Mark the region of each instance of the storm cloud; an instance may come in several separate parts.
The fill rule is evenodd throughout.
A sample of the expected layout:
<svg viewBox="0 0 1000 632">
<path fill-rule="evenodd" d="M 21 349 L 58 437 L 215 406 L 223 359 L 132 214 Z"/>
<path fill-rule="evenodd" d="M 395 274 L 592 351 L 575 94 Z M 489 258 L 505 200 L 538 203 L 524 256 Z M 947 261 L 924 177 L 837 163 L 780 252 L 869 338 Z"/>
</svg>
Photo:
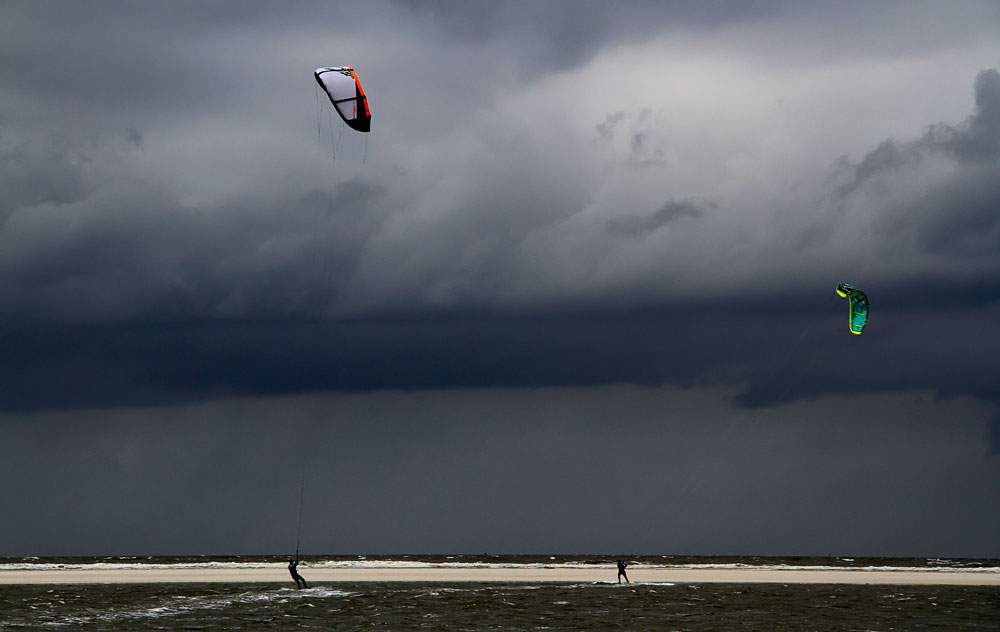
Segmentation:
<svg viewBox="0 0 1000 632">
<path fill-rule="evenodd" d="M 32 453 L 50 437 L 71 437 L 58 453 L 83 487 L 65 501 L 117 486 L 114 474 L 71 454 L 70 445 L 88 445 L 160 491 L 160 503 L 174 508 L 187 493 L 167 480 L 175 455 L 208 478 L 244 468 L 226 443 L 245 424 L 247 446 L 265 472 L 283 469 L 280 458 L 264 454 L 273 427 L 281 454 L 309 445 L 381 447 L 402 476 L 383 476 L 351 454 L 329 477 L 353 476 L 351 493 L 322 482 L 330 507 L 346 502 L 370 512 L 401 511 L 429 525 L 407 537 L 357 518 L 322 546 L 363 551 L 495 548 L 474 537 L 436 533 L 441 513 L 456 512 L 509 550 L 613 548 L 601 503 L 577 510 L 625 485 L 597 455 L 634 451 L 647 476 L 628 493 L 642 506 L 679 493 L 658 479 L 649 445 L 693 445 L 665 477 L 701 481 L 698 493 L 675 497 L 676 510 L 731 524 L 741 493 L 734 471 L 798 503 L 792 474 L 736 450 L 740 442 L 780 445 L 812 455 L 808 478 L 830 493 L 809 515 L 875 511 L 879 498 L 847 499 L 863 483 L 854 475 L 826 474 L 860 459 L 867 480 L 887 474 L 861 435 L 865 415 L 844 431 L 837 459 L 814 446 L 836 433 L 834 410 L 882 410 L 877 451 L 899 450 L 890 478 L 899 486 L 962 478 L 978 482 L 960 499 L 965 517 L 999 499 L 993 480 L 1000 450 L 1000 13 L 992 3 L 964 2 L 950 10 L 907 3 L 551 3 L 375 2 L 361 4 L 175 3 L 168 8 L 111 2 L 83 5 L 39 2 L 2 8 L 0 86 L 0 428 Z M 675 552 L 781 552 L 774 521 L 803 521 L 833 548 L 877 553 L 904 525 L 845 539 L 760 497 L 758 511 L 744 507 L 757 536 L 719 527 L 716 540 L 665 531 L 656 546 Z M 311 80 L 313 67 L 350 63 L 356 68 L 373 107 L 371 135 L 345 131 Z M 540 515 L 556 531 L 582 519 L 595 525 L 561 543 L 512 521 L 479 524 L 475 485 L 457 486 L 449 505 L 428 490 L 469 473 L 511 515 Z M 938 520 L 887 554 L 1000 554 L 983 534 L 955 531 Z M 841 281 L 866 290 L 873 317 L 861 337 L 847 333 L 846 306 L 832 291 Z M 57 550 L 58 526 L 25 539 L 23 520 L 8 528 L 9 553 Z M 255 471 L 234 496 L 249 504 L 257 487 L 275 503 L 289 482 Z M 225 539 L 185 528 L 164 549 L 209 551 Z M 2 502 L 31 504 L 33 482 L 12 450 L 9 476 L 18 491 Z M 281 522 L 261 524 L 237 546 L 245 550 L 275 547 Z M 110 550 L 87 517 L 76 551 Z M 943 440 L 955 473 L 923 469 Z M 713 434 L 714 423 L 737 427 L 749 420 L 764 433 Z M 548 503 L 522 505 L 525 494 L 544 478 Z M 617 406 L 591 425 L 586 410 L 604 398 Z M 725 498 L 730 510 L 712 509 L 698 494 Z M 184 451 L 203 435 L 216 452 Z M 540 441 L 555 451 L 551 460 L 530 451 Z M 927 432 L 908 443 L 908 419 Z M 660 418 L 675 403 L 690 414 Z M 379 422 L 350 425 L 375 409 Z M 406 453 L 406 445 L 422 445 L 422 461 Z M 986 510 L 984 534 L 1000 517 Z M 788 419 L 808 419 L 800 436 Z M 513 454 L 507 467 L 493 450 Z"/>
</svg>

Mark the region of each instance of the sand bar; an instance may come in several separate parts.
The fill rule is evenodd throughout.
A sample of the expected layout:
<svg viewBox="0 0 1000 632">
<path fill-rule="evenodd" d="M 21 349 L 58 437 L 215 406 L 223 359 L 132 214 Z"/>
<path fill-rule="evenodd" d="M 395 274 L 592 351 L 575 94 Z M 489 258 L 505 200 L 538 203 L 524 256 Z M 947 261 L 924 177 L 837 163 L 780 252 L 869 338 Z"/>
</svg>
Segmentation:
<svg viewBox="0 0 1000 632">
<path fill-rule="evenodd" d="M 1000 570 L 975 571 L 945 570 L 795 569 L 749 568 L 723 569 L 652 567 L 632 567 L 628 574 L 634 583 L 767 583 L 945 585 L 963 585 L 1000 586 Z M 616 573 L 613 566 L 530 568 L 505 567 L 475 568 L 429 567 L 409 568 L 312 568 L 302 566 L 299 571 L 310 583 L 353 582 L 416 582 L 547 583 L 554 582 L 581 583 L 614 582 Z M 269 568 L 224 568 L 88 569 L 0 570 L 0 584 L 77 584 L 120 583 L 271 582 L 290 583 L 291 579 L 283 567 Z"/>
</svg>

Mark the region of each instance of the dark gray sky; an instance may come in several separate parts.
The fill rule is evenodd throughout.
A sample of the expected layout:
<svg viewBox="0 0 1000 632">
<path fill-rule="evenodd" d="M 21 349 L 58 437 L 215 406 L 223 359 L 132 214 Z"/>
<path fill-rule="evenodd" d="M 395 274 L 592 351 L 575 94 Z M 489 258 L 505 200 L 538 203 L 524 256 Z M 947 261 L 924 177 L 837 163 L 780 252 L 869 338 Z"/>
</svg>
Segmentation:
<svg viewBox="0 0 1000 632">
<path fill-rule="evenodd" d="M 588 552 L 1000 556 L 1000 101 L 1000 5 L 988 2 L 673 3 L 661 2 L 70 3 L 6 2 L 0 9 L 0 470 L 0 555 L 208 553 L 285 553 L 295 543 L 301 463 L 307 468 L 302 549 L 308 552 Z M 372 134 L 345 132 L 315 88 L 314 67 L 353 64 L 372 102 Z M 861 337 L 847 332 L 846 305 L 832 291 L 842 281 L 868 291 L 872 319 Z"/>
</svg>

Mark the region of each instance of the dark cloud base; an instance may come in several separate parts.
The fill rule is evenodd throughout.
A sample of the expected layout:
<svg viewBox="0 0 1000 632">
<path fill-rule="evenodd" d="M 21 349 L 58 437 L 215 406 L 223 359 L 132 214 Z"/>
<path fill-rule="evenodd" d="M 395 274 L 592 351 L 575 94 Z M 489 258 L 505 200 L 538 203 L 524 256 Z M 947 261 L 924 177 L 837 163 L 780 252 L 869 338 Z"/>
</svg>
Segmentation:
<svg viewBox="0 0 1000 632">
<path fill-rule="evenodd" d="M 0 409 L 17 410 L 151 404 L 190 401 L 226 394 L 269 395 L 316 391 L 348 391 L 609 384 L 623 382 L 654 385 L 744 380 L 756 386 L 755 404 L 774 399 L 775 390 L 767 384 L 784 379 L 807 354 L 822 353 L 831 369 L 852 361 L 846 343 L 868 350 L 879 339 L 877 332 L 859 341 L 850 336 L 831 312 L 813 319 L 703 313 L 685 313 L 679 310 L 633 314 L 592 314 L 538 317 L 444 316 L 337 322 L 205 323 L 128 326 L 60 326 L 4 330 L 0 336 L 5 352 L 0 363 L 0 378 L 5 384 Z M 843 386 L 863 391 L 887 385 L 883 381 L 867 385 L 854 378 Z M 801 383 L 785 396 L 801 395 Z"/>
<path fill-rule="evenodd" d="M 1000 402 L 1000 390 L 992 377 L 1000 373 L 1000 358 L 994 321 L 982 316 L 991 312 L 988 291 L 980 286 L 935 294 L 916 286 L 912 292 L 868 290 L 873 303 L 871 323 L 861 337 L 847 333 L 845 305 L 833 295 L 805 300 L 785 297 L 697 306 L 673 305 L 619 312 L 510 316 L 451 314 L 333 322 L 230 322 L 101 326 L 22 326 L 0 330 L 0 378 L 7 387 L 0 396 L 0 411 L 172 403 L 232 394 L 256 396 L 307 392 L 496 387 L 580 386 L 625 383 L 648 385 L 740 384 L 745 390 L 739 401 L 751 407 L 828 393 L 864 393 L 882 390 L 931 390 L 948 395 L 972 395 Z"/>
</svg>

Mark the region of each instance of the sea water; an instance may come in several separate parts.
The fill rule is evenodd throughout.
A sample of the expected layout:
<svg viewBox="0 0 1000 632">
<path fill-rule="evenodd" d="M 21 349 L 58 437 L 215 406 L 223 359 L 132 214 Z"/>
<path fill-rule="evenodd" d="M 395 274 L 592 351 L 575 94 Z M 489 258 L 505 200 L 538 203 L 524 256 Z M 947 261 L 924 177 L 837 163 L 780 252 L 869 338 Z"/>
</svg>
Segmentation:
<svg viewBox="0 0 1000 632">
<path fill-rule="evenodd" d="M 674 630 L 681 631 L 762 630 L 816 631 L 1000 630 L 1000 588 L 993 586 L 929 586 L 785 584 L 615 584 L 613 566 L 607 583 L 480 583 L 344 582 L 311 584 L 309 589 L 297 590 L 290 583 L 41 585 L 0 585 L 0 630 L 353 630 Z M 1000 560 L 982 560 L 806 558 L 669 558 L 645 558 L 633 567 L 637 577 L 643 565 L 728 568 L 950 568 L 997 573 Z M 435 566 L 509 567 L 608 564 L 608 559 L 589 556 L 483 556 L 318 556 L 307 558 L 305 564 L 366 567 Z M 0 569 L 68 567 L 95 564 L 102 568 L 236 566 L 269 568 L 282 563 L 282 558 L 264 556 L 249 558 L 180 558 L 0 559 Z"/>
</svg>

